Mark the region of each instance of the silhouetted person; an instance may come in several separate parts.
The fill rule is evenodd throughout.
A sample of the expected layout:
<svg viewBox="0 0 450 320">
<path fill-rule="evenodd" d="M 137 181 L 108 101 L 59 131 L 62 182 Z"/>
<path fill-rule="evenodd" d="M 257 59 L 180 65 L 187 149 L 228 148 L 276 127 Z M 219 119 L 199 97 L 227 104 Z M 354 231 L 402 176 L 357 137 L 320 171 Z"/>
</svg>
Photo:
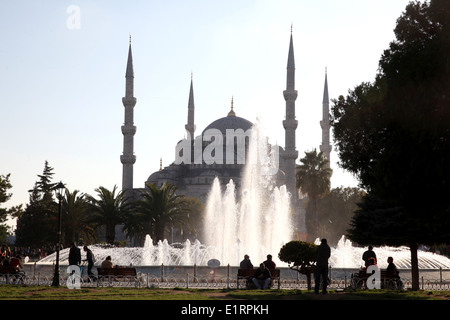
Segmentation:
<svg viewBox="0 0 450 320">
<path fill-rule="evenodd" d="M 84 246 L 83 249 L 86 253 L 86 255 L 87 255 L 85 260 L 82 261 L 88 261 L 88 268 L 87 273 L 88 271 L 89 283 L 92 277 L 93 278 L 94 278 L 94 274 L 92 273 L 92 269 L 94 265 L 94 256 L 91 250 L 86 246 Z"/>
<path fill-rule="evenodd" d="M 266 268 L 270 269 L 272 270 L 276 268 L 276 264 L 274 263 L 272 259 L 272 255 L 268 254 L 267 256 L 267 260 L 263 262 Z"/>
<path fill-rule="evenodd" d="M 388 262 L 388 266 L 386 270 L 387 271 L 394 272 L 398 272 L 398 270 L 394 263 L 393 264 L 393 259 L 392 257 L 388 257 L 387 262 Z"/>
<path fill-rule="evenodd" d="M 327 243 L 327 239 L 322 239 L 320 244 L 317 248 L 316 252 L 317 256 L 316 270 L 315 275 L 315 293 L 319 293 L 320 281 L 322 277 L 322 287 L 322 292 L 327 294 L 328 276 L 328 260 L 331 255 L 331 250 Z"/>
<path fill-rule="evenodd" d="M 101 268 L 113 268 L 113 264 L 111 260 L 111 256 L 107 256 L 103 262 L 102 261 Z"/>
<path fill-rule="evenodd" d="M 18 255 L 10 259 L 10 266 L 16 268 L 18 271 L 23 268 L 22 261 L 22 259 L 20 255 Z"/>
<path fill-rule="evenodd" d="M 79 266 L 81 263 L 81 251 L 76 245 L 76 243 L 73 243 L 69 251 L 69 256 L 68 261 L 69 259 L 69 265 L 74 265 Z"/>
<path fill-rule="evenodd" d="M 254 278 L 252 279 L 254 284 L 255 284 L 258 289 L 267 289 L 269 286 L 271 279 L 270 271 L 265 267 L 264 263 L 261 263 L 259 268 L 255 270 Z"/>
<path fill-rule="evenodd" d="M 388 262 L 388 266 L 386 270 L 388 272 L 392 275 L 394 276 L 394 282 L 397 288 L 403 289 L 403 283 L 400 279 L 400 278 L 399 272 L 396 266 L 393 262 L 393 258 L 392 257 L 388 257 L 387 262 Z"/>
<path fill-rule="evenodd" d="M 253 265 L 250 260 L 249 256 L 246 254 L 244 257 L 244 261 L 243 259 L 240 263 L 240 269 L 253 269 Z"/>
<path fill-rule="evenodd" d="M 362 260 L 364 260 L 365 264 L 365 267 L 367 267 L 370 265 L 377 264 L 377 258 L 372 246 L 370 245 L 369 244 L 368 250 L 363 253 Z M 371 259 L 372 257 L 373 259 Z M 374 259 L 374 263 L 373 262 Z"/>
</svg>

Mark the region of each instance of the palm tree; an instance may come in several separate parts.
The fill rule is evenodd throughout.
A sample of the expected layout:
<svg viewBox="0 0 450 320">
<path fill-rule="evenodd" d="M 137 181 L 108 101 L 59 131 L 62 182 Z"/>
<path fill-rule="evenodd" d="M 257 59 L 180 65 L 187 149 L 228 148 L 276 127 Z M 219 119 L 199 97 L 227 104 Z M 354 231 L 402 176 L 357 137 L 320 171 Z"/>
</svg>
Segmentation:
<svg viewBox="0 0 450 320">
<path fill-rule="evenodd" d="M 66 187 L 65 196 L 62 201 L 62 209 L 63 215 L 62 220 L 62 224 L 64 232 L 64 244 L 67 248 L 71 243 L 76 242 L 81 238 L 88 239 L 95 239 L 95 234 L 93 229 L 88 220 L 87 207 L 87 202 L 84 194 L 75 189 L 72 193 Z"/>
<path fill-rule="evenodd" d="M 168 224 L 180 227 L 186 224 L 189 218 L 190 207 L 188 202 L 184 196 L 176 195 L 177 187 L 169 183 L 166 182 L 159 188 L 152 184 L 146 182 L 146 188 L 141 193 L 141 199 L 136 202 L 136 210 L 144 222 L 143 232 L 148 233 L 156 244 L 159 240 L 163 241 L 165 229 Z"/>
<path fill-rule="evenodd" d="M 130 212 L 131 208 L 130 201 L 125 197 L 125 193 L 121 191 L 116 194 L 117 190 L 117 186 L 115 185 L 112 191 L 109 190 L 102 186 L 96 189 L 95 190 L 99 198 L 98 200 L 91 196 L 87 196 L 88 200 L 88 211 L 90 215 L 89 221 L 99 226 L 105 226 L 105 232 L 106 242 L 113 245 L 115 238 L 115 226 L 122 224 L 125 220 L 125 216 Z"/>
<path fill-rule="evenodd" d="M 305 157 L 300 160 L 302 164 L 296 166 L 296 185 L 303 193 L 307 194 L 311 202 L 311 210 L 312 220 L 314 221 L 312 234 L 314 238 L 318 236 L 319 232 L 319 222 L 317 210 L 317 199 L 324 195 L 330 190 L 330 178 L 333 170 L 329 166 L 328 160 L 324 157 L 322 152 L 317 153 L 315 148 L 312 152 L 305 152 Z"/>
</svg>

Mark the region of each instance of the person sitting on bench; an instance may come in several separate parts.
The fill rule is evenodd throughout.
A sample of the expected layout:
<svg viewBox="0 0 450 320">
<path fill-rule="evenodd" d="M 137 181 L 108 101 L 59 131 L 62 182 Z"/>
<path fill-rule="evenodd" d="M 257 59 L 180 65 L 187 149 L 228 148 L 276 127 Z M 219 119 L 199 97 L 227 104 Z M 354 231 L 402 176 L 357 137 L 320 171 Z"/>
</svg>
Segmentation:
<svg viewBox="0 0 450 320">
<path fill-rule="evenodd" d="M 253 282 L 258 289 L 268 289 L 271 279 L 270 271 L 266 268 L 265 267 L 264 263 L 261 263 L 259 268 L 256 270 L 253 278 Z"/>
</svg>

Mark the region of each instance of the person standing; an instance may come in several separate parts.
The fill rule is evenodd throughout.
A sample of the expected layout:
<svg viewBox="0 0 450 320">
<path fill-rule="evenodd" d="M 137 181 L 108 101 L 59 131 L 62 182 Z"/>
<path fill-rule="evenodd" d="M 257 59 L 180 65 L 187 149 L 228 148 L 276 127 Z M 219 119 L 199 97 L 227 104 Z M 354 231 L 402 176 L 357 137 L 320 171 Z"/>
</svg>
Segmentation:
<svg viewBox="0 0 450 320">
<path fill-rule="evenodd" d="M 327 239 L 322 239 L 320 244 L 317 248 L 316 252 L 317 256 L 317 259 L 315 275 L 315 293 L 319 294 L 320 280 L 322 279 L 323 284 L 322 285 L 322 293 L 327 294 L 328 276 L 328 260 L 331 255 L 331 250 L 327 243 Z"/>
<path fill-rule="evenodd" d="M 372 246 L 370 245 L 369 244 L 368 250 L 363 253 L 362 260 L 364 260 L 365 264 L 365 267 L 367 267 L 370 265 L 377 264 L 377 258 Z"/>
<path fill-rule="evenodd" d="M 73 265 L 80 266 L 81 262 L 81 250 L 77 247 L 75 242 L 73 242 L 71 247 L 69 251 L 69 256 L 68 261 L 69 259 L 69 265 Z"/>
</svg>

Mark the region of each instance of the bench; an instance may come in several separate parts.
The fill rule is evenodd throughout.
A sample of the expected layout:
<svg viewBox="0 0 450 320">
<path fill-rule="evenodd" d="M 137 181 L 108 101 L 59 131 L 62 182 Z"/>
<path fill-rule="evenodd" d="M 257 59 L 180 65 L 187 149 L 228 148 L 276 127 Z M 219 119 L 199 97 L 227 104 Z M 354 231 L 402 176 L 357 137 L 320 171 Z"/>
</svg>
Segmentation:
<svg viewBox="0 0 450 320">
<path fill-rule="evenodd" d="M 237 287 L 239 290 L 240 280 L 245 280 L 246 282 L 246 288 L 248 289 L 254 287 L 252 280 L 257 269 L 238 269 L 237 280 Z M 268 269 L 271 275 L 271 282 L 269 286 L 270 289 L 273 285 L 275 279 L 278 283 L 278 288 L 279 290 L 281 285 L 280 276 L 280 270 L 278 269 Z"/>
<path fill-rule="evenodd" d="M 380 270 L 380 283 L 382 289 L 402 289 L 403 285 L 400 279 L 398 271 L 392 271 Z M 358 289 L 363 287 L 367 288 L 367 280 L 372 274 L 366 272 L 366 270 L 360 270 L 359 272 L 352 275 L 352 288 Z"/>
<path fill-rule="evenodd" d="M 7 285 L 9 282 L 9 280 L 12 276 L 13 280 L 13 283 L 18 280 L 20 280 L 23 284 L 25 273 L 22 271 L 17 270 L 17 268 L 12 266 L 0 266 L 0 277 L 4 277 L 6 281 Z"/>
<path fill-rule="evenodd" d="M 98 282 L 102 281 L 105 279 L 109 280 L 108 281 L 111 285 L 111 281 L 124 282 L 130 282 L 130 279 L 137 283 L 137 273 L 136 268 L 126 267 L 114 267 L 112 268 L 97 268 L 98 274 Z"/>
</svg>

